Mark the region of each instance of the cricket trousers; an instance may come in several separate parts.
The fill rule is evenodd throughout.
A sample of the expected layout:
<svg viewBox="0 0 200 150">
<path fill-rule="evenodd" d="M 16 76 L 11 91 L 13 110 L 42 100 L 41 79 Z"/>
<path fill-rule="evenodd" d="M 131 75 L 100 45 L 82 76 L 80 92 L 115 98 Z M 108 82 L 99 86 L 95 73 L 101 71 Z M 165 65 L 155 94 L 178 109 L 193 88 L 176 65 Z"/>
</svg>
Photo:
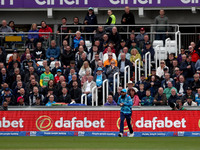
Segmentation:
<svg viewBox="0 0 200 150">
<path fill-rule="evenodd" d="M 120 124 L 120 133 L 123 133 L 124 127 L 124 121 L 126 118 L 127 124 L 131 135 L 133 132 L 133 130 L 131 124 L 131 119 L 132 113 L 128 114 L 123 114 L 125 113 L 120 112 L 120 117 L 121 121 Z"/>
</svg>

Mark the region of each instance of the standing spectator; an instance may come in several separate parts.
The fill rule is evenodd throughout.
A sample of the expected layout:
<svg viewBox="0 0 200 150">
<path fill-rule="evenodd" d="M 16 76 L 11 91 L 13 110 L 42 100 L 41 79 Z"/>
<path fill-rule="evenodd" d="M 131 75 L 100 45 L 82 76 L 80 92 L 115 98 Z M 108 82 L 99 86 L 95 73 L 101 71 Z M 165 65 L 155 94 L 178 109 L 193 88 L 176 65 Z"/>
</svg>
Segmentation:
<svg viewBox="0 0 200 150">
<path fill-rule="evenodd" d="M 137 35 L 136 38 L 138 45 L 139 43 L 139 48 L 142 49 L 144 45 L 144 36 L 146 35 L 145 30 L 144 28 L 140 28 L 140 34 Z"/>
<path fill-rule="evenodd" d="M 63 24 L 59 25 L 57 32 L 58 33 L 69 33 L 69 30 L 67 26 L 66 28 L 67 22 L 67 18 L 65 17 L 63 17 L 61 21 L 62 23 Z M 61 42 L 65 40 L 69 41 L 67 40 L 69 40 L 69 36 L 66 34 L 62 34 L 61 36 L 61 40 L 60 38 Z"/>
<path fill-rule="evenodd" d="M 15 22 L 13 21 L 9 21 L 8 25 L 12 30 L 12 32 L 17 32 L 17 30 L 15 28 Z"/>
<path fill-rule="evenodd" d="M 141 106 L 152 106 L 153 104 L 154 99 L 151 95 L 151 94 L 150 90 L 146 90 L 146 96 L 142 98 L 141 102 Z"/>
<path fill-rule="evenodd" d="M 47 32 L 47 34 L 42 34 L 44 33 L 40 34 L 39 35 L 39 36 L 40 39 L 39 39 L 42 43 L 45 39 L 46 41 L 50 36 L 50 34 L 48 34 L 53 32 L 51 28 L 51 27 L 48 26 L 45 21 L 41 21 L 41 28 L 39 29 L 39 33 L 42 32 Z"/>
<path fill-rule="evenodd" d="M 48 102 L 45 106 L 53 106 L 51 105 L 56 103 L 54 100 L 54 95 L 50 95 L 49 97 L 49 101 Z"/>
<path fill-rule="evenodd" d="M 50 62 L 53 61 L 58 60 L 60 55 L 60 49 L 57 45 L 56 47 L 56 41 L 54 40 L 51 41 L 51 46 L 47 49 L 46 54 L 46 56 L 49 62 L 50 60 Z"/>
<path fill-rule="evenodd" d="M 158 93 L 155 95 L 154 100 L 154 104 L 157 106 L 163 105 L 167 105 L 167 98 L 165 93 L 163 93 L 163 89 L 161 86 L 158 90 Z"/>
<path fill-rule="evenodd" d="M 84 22 L 85 25 L 97 25 L 97 18 L 95 14 L 94 15 L 94 10 L 91 6 L 90 8 L 89 6 L 87 14 L 85 17 Z M 95 29 L 95 27 L 86 27 L 85 30 L 87 32 L 93 32 Z"/>
<path fill-rule="evenodd" d="M 36 34 L 40 31 L 37 29 L 37 25 L 38 24 L 34 23 L 31 25 L 31 29 L 29 31 L 30 34 L 28 34 L 28 41 L 29 39 L 28 44 L 33 43 L 34 47 L 36 47 L 36 45 L 39 39 L 39 34 Z M 35 34 L 33 33 L 36 32 Z"/>
<path fill-rule="evenodd" d="M 117 106 L 117 104 L 114 100 L 112 95 L 108 95 L 107 100 L 107 102 L 103 105 L 106 106 Z"/>
<path fill-rule="evenodd" d="M 133 25 L 134 26 L 135 24 L 135 18 L 132 12 L 130 12 L 130 9 L 127 5 L 125 8 L 125 12 L 122 16 L 121 23 L 123 25 Z M 135 31 L 135 27 L 130 27 L 129 28 L 129 32 L 134 32 Z M 126 27 L 125 30 L 124 29 L 123 27 L 123 31 L 126 31 L 127 31 Z"/>
<path fill-rule="evenodd" d="M 72 83 L 73 87 L 71 89 L 69 94 L 71 95 L 71 102 L 72 102 L 75 103 L 73 102 L 77 103 L 81 103 L 81 98 L 82 92 L 80 88 L 79 89 L 77 81 L 73 81 L 73 85 Z"/>
<path fill-rule="evenodd" d="M 155 32 L 168 32 L 168 17 L 165 16 L 165 12 L 162 8 L 160 11 L 160 15 L 158 15 L 155 19 L 155 25 L 162 25 L 160 26 L 155 26 Z M 156 40 L 163 40 L 164 44 L 165 43 L 166 35 L 167 34 L 156 34 Z M 163 25 L 165 26 L 162 26 Z"/>
<path fill-rule="evenodd" d="M 191 57 L 191 61 L 194 63 L 196 63 L 199 58 L 200 58 L 197 52 L 195 51 L 197 50 L 193 50 L 195 49 L 191 46 L 189 46 L 189 50 Z"/>
<path fill-rule="evenodd" d="M 41 73 L 40 80 L 40 85 L 43 89 L 44 88 L 48 85 L 48 81 L 50 80 L 54 80 L 54 77 L 52 73 L 51 75 L 50 69 L 51 68 L 47 67 L 46 66 L 45 71 L 42 75 Z"/>
<path fill-rule="evenodd" d="M 79 29 L 78 25 L 82 25 L 83 24 L 79 23 L 79 18 L 77 16 L 73 18 L 73 24 L 71 24 L 77 27 L 71 27 L 70 26 L 69 33 L 74 33 L 79 30 Z M 72 36 L 73 38 L 73 35 Z"/>
<path fill-rule="evenodd" d="M 109 9 L 108 12 L 108 18 L 106 22 L 106 25 L 115 25 L 116 23 L 116 18 L 111 9 Z M 112 28 L 109 27 L 105 30 L 110 31 L 108 30 Z"/>
<path fill-rule="evenodd" d="M 46 53 L 45 49 L 42 47 L 42 43 L 40 42 L 38 42 L 36 47 L 35 48 L 33 52 L 33 56 L 34 56 L 36 62 L 39 61 L 41 61 L 45 59 L 45 54 L 46 56 L 45 52 Z"/>
</svg>

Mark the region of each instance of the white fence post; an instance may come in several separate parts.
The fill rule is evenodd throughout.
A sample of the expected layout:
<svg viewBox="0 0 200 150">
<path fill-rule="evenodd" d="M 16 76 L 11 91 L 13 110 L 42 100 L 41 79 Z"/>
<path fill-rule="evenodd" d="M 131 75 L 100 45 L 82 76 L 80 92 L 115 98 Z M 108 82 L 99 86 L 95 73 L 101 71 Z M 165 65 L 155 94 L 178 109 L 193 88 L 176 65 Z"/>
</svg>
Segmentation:
<svg viewBox="0 0 200 150">
<path fill-rule="evenodd" d="M 98 105 L 98 91 L 97 86 L 96 86 L 92 88 L 92 106 L 94 106 L 94 102 L 95 100 L 94 100 L 96 96 L 96 105 L 97 107 Z"/>
<path fill-rule="evenodd" d="M 85 98 L 85 105 L 87 105 L 87 94 L 82 94 L 81 99 L 81 104 L 83 104 L 84 96 Z"/>
<path fill-rule="evenodd" d="M 127 76 L 126 77 L 127 74 L 127 68 L 128 70 L 128 81 L 130 81 L 130 66 L 126 66 L 124 69 L 124 88 L 126 88 L 126 86 L 127 78 L 126 80 Z"/>
<path fill-rule="evenodd" d="M 140 81 L 141 74 L 141 70 L 140 65 L 141 67 L 141 63 L 140 59 L 137 59 L 135 62 L 135 84 L 138 80 L 139 79 Z M 139 72 L 139 78 L 137 78 L 138 70 Z M 139 61 L 139 66 L 138 64 Z"/>
<path fill-rule="evenodd" d="M 148 73 L 148 67 L 149 67 L 149 76 L 151 74 L 151 53 L 150 52 L 148 52 L 145 54 L 145 77 L 147 77 L 148 74 L 147 74 Z M 147 63 L 147 55 L 149 59 Z M 147 65 L 149 66 L 147 67 Z M 149 64 L 149 65 L 148 64 Z"/>
<path fill-rule="evenodd" d="M 176 51 L 176 56 L 178 56 L 178 54 L 177 53 L 179 52 L 179 54 L 181 53 L 181 32 L 180 31 L 178 31 L 175 33 L 176 50 L 178 50 Z M 179 37 L 179 40 L 178 40 L 178 37 Z M 179 43 L 177 44 L 177 43 Z M 179 51 L 177 52 L 177 51 Z"/>
<path fill-rule="evenodd" d="M 105 96 L 106 98 L 108 97 L 109 90 L 108 90 L 108 80 L 107 79 L 103 81 L 102 87 L 103 86 L 103 105 L 105 104 Z M 106 93 L 105 93 L 105 86 L 106 86 Z M 106 95 L 105 95 L 106 94 Z"/>
<path fill-rule="evenodd" d="M 116 72 L 113 76 L 113 95 L 115 95 L 116 91 L 116 77 L 117 79 L 117 89 L 119 87 L 119 83 L 120 81 L 119 76 L 119 72 Z"/>
</svg>

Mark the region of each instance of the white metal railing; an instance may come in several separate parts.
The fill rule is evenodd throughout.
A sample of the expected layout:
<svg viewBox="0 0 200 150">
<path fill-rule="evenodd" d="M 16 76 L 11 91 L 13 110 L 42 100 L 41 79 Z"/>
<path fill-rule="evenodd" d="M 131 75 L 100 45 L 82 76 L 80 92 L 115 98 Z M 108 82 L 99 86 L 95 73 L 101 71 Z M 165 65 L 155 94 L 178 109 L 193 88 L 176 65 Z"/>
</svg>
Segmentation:
<svg viewBox="0 0 200 150">
<path fill-rule="evenodd" d="M 147 77 L 148 73 L 148 69 L 149 71 L 149 76 L 151 73 L 151 53 L 149 52 L 148 51 L 145 55 L 145 77 Z M 148 56 L 148 60 L 147 62 L 147 58 Z"/>
<path fill-rule="evenodd" d="M 160 58 L 161 51 L 160 50 L 160 46 L 158 44 L 155 48 L 155 67 L 157 70 L 158 66 L 158 57 L 159 59 L 159 65 L 160 67 L 161 56 Z M 159 58 L 158 55 L 158 51 L 159 53 Z"/>
<path fill-rule="evenodd" d="M 94 101 L 96 101 L 96 105 L 97 107 L 98 105 L 98 90 L 97 86 L 96 86 L 92 88 L 92 106 L 94 106 Z M 96 97 L 96 100 L 95 99 Z"/>
<path fill-rule="evenodd" d="M 105 103 L 106 99 L 108 96 L 109 91 L 108 88 L 108 80 L 106 78 L 103 82 L 102 86 L 103 90 L 102 94 L 103 92 L 103 106 Z M 106 93 L 105 91 L 106 89 Z M 105 97 L 106 97 L 106 98 L 105 99 Z"/>
<path fill-rule="evenodd" d="M 119 76 L 119 72 L 116 72 L 113 76 L 113 95 L 115 95 L 116 91 L 116 77 L 117 79 L 117 89 L 119 87 L 120 77 Z"/>
<path fill-rule="evenodd" d="M 124 88 L 126 88 L 127 76 L 128 74 L 128 81 L 130 81 L 130 66 L 126 66 L 124 69 Z M 128 69 L 128 73 L 127 75 L 127 71 Z"/>
<path fill-rule="evenodd" d="M 139 58 L 135 60 L 135 84 L 139 79 L 140 81 L 141 73 L 141 60 Z M 136 75 L 140 74 L 139 75 L 139 76 Z M 138 77 L 139 77 L 139 78 L 138 79 Z"/>
<path fill-rule="evenodd" d="M 83 104 L 84 98 L 85 96 L 85 105 L 87 105 L 87 94 L 82 94 L 81 99 L 81 104 Z"/>
<path fill-rule="evenodd" d="M 177 49 L 179 54 L 181 53 L 181 32 L 179 31 L 178 30 L 175 34 L 176 48 Z M 179 56 L 177 54 L 176 52 L 176 56 Z M 177 43 L 178 41 L 178 45 Z"/>
</svg>

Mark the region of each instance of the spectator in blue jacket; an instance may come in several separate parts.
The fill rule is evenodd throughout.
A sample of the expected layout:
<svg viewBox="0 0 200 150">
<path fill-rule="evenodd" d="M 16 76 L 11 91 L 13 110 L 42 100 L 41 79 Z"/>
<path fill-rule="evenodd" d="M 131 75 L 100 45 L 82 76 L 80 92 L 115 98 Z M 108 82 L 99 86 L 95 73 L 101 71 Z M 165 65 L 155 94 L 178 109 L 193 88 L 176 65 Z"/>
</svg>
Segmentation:
<svg viewBox="0 0 200 150">
<path fill-rule="evenodd" d="M 33 43 L 34 45 L 35 48 L 36 46 L 36 45 L 39 39 L 39 34 L 28 34 L 28 37 L 29 43 Z M 38 32 L 40 31 L 37 29 L 37 24 L 35 23 L 33 23 L 30 30 L 29 29 L 29 33 Z"/>
<path fill-rule="evenodd" d="M 131 124 L 132 109 L 133 103 L 131 98 L 127 93 L 126 89 L 122 89 L 121 94 L 121 95 L 118 99 L 118 103 L 116 104 L 120 105 L 121 109 L 120 114 L 121 123 L 120 121 L 120 133 L 117 135 L 120 137 L 124 136 L 123 135 L 124 125 L 124 121 L 126 118 L 127 123 L 130 133 L 130 137 L 133 137 L 134 135 L 133 130 Z"/>
<path fill-rule="evenodd" d="M 82 32 L 78 31 L 76 32 L 76 36 L 73 38 L 71 48 L 75 50 L 79 45 L 80 41 L 83 40 L 84 42 L 83 36 L 82 38 L 81 33 Z"/>
<path fill-rule="evenodd" d="M 154 58 L 155 52 L 152 46 L 150 41 L 148 41 L 145 46 L 144 51 L 143 49 L 142 56 L 143 62 L 148 61 L 148 60 L 145 60 L 145 54 L 149 52 L 151 53 L 151 61 L 154 61 Z M 148 57 L 146 58 L 148 59 Z"/>
<path fill-rule="evenodd" d="M 49 98 L 49 102 L 45 105 L 48 106 L 52 106 L 52 104 L 56 103 L 54 100 L 54 95 L 50 95 Z"/>
<path fill-rule="evenodd" d="M 152 106 L 153 104 L 154 99 L 151 95 L 151 91 L 149 90 L 147 90 L 146 93 L 146 97 L 143 97 L 141 101 L 141 105 L 144 106 Z"/>
<path fill-rule="evenodd" d="M 57 41 L 53 40 L 51 41 L 51 45 L 46 52 L 46 56 L 49 61 L 52 62 L 50 61 L 55 61 L 59 59 L 60 53 L 60 49 L 57 45 L 56 47 L 56 42 Z"/>
</svg>

